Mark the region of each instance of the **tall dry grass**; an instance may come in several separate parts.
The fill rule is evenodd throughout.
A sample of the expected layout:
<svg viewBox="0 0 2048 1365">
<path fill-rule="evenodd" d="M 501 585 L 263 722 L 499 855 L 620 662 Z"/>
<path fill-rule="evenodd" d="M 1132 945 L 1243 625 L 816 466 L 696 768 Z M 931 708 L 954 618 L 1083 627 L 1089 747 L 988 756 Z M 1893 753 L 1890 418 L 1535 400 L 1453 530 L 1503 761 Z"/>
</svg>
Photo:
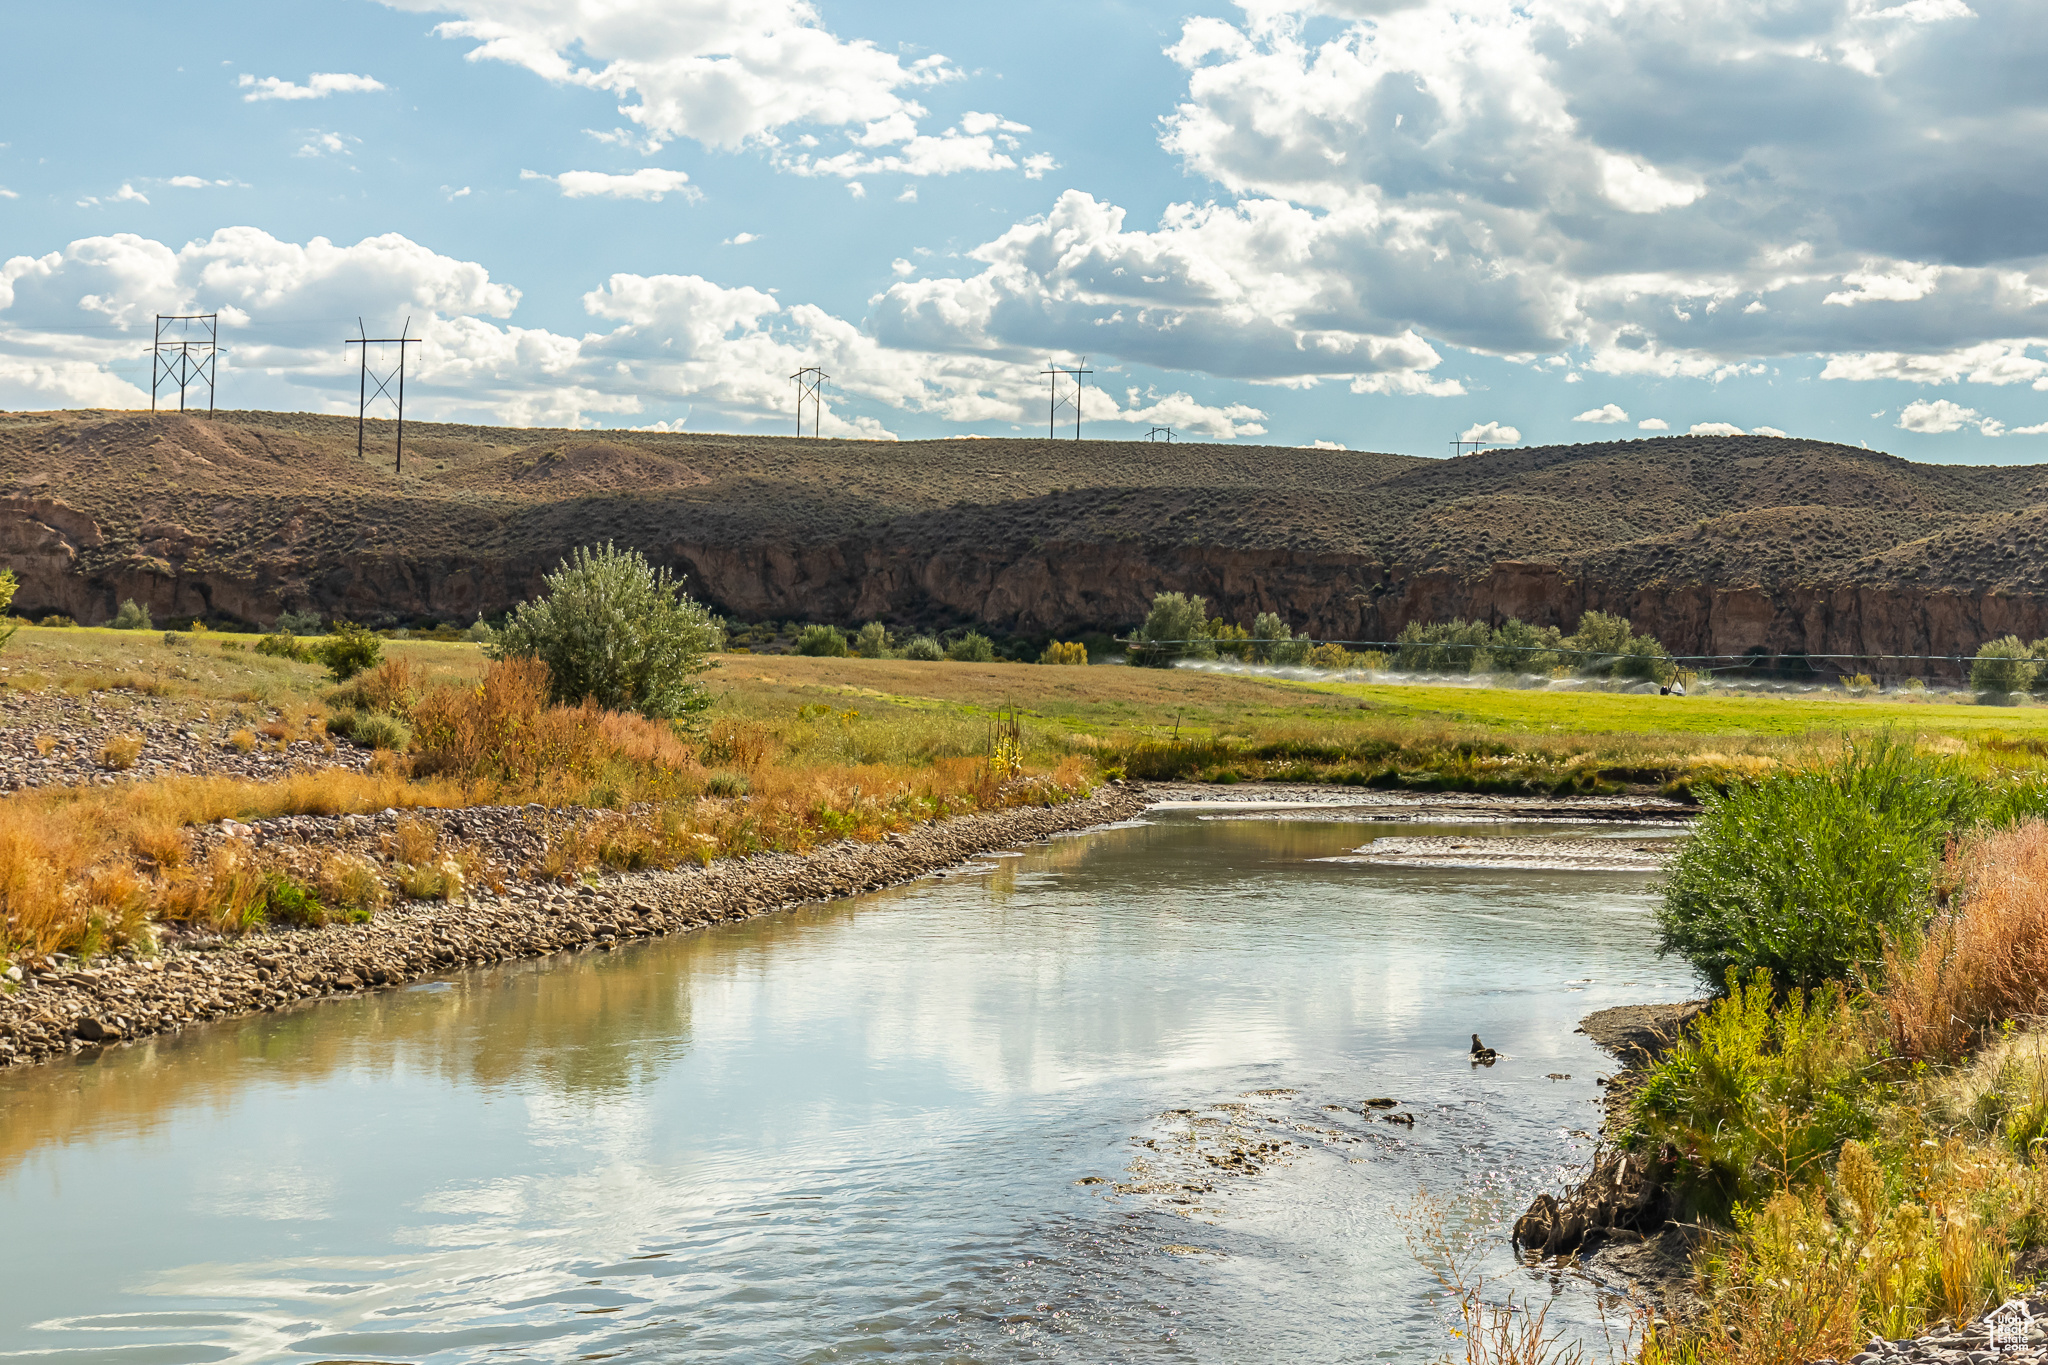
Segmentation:
<svg viewBox="0 0 2048 1365">
<path fill-rule="evenodd" d="M 1879 996 L 1895 1050 L 1912 1059 L 1952 1060 L 1971 1054 L 2000 1023 L 2048 1014 L 2048 824 L 2036 818 L 2011 828 L 1977 835 L 1946 859 L 1945 878 L 1953 887 L 1946 909 L 1938 913 L 1922 933 L 1893 939 L 1885 951 L 1886 986 Z"/>
</svg>

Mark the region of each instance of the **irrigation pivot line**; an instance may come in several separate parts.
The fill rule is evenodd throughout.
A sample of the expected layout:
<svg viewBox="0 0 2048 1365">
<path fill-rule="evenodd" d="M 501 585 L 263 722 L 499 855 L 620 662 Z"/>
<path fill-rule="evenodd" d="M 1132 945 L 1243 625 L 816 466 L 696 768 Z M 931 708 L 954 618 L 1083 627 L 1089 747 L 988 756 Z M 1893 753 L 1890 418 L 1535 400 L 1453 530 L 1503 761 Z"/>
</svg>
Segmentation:
<svg viewBox="0 0 2048 1365">
<path fill-rule="evenodd" d="M 1048 425 L 1048 438 L 1053 439 L 1059 409 L 1071 402 L 1074 409 L 1075 439 L 1079 441 L 1081 430 L 1081 394 L 1085 384 L 1085 376 L 1092 374 L 1092 370 L 1086 368 L 1086 356 L 1080 360 L 1080 367 L 1070 368 L 1057 367 L 1056 362 L 1049 361 L 1050 368 L 1040 373 L 1049 378 L 1050 387 Z M 1073 391 L 1068 397 L 1060 397 L 1061 377 L 1073 379 Z"/>
<path fill-rule="evenodd" d="M 813 437 L 817 438 L 820 434 L 822 406 L 822 386 L 830 378 L 818 366 L 809 366 L 789 377 L 797 382 L 796 435 L 801 437 L 804 406 L 807 400 L 811 403 L 813 416 Z"/>
<path fill-rule="evenodd" d="M 152 355 L 151 412 L 156 412 L 160 387 L 174 380 L 178 385 L 180 413 L 186 410 L 186 392 L 189 382 L 204 382 L 208 389 L 209 415 L 215 411 L 215 380 L 218 346 L 218 313 L 201 315 L 156 315 Z M 192 334 L 195 322 L 204 336 L 196 340 Z M 183 324 L 173 330 L 169 324 Z"/>
<path fill-rule="evenodd" d="M 409 315 L 399 338 L 367 338 L 359 316 L 359 338 L 345 340 L 344 344 L 360 346 L 359 367 L 358 456 L 362 459 L 364 452 L 364 435 L 368 403 L 378 396 L 395 403 L 397 420 L 395 473 L 402 475 L 403 453 L 403 409 L 406 348 L 423 340 L 409 337 Z M 394 369 L 380 374 L 377 395 L 368 392 L 369 366 L 369 347 L 373 346 L 398 346 L 398 360 Z M 389 387 L 395 380 L 397 388 L 394 399 Z"/>
</svg>

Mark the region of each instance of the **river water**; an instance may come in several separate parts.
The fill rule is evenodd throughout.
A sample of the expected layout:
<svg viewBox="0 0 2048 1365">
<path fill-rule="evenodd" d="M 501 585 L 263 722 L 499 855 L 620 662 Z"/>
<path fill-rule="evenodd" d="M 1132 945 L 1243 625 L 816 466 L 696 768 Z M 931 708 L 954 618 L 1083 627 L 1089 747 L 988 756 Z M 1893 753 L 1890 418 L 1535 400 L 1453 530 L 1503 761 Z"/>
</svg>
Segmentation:
<svg viewBox="0 0 2048 1365">
<path fill-rule="evenodd" d="M 1628 830 L 1363 824 L 1335 812 L 1229 812 L 1211 807 L 1056 840 L 942 878 L 654 943 L 462 973 L 442 981 L 204 1028 L 80 1061 L 0 1073 L 0 1358 L 155 1365 L 220 1361 L 839 1361 L 886 1355 L 929 1361 L 1414 1361 L 1448 1348 L 1441 1294 L 1406 1242 L 1420 1211 L 1433 1206 L 1490 1289 L 1552 1304 L 1550 1321 L 1601 1343 L 1601 1298 L 1581 1280 L 1517 1267 L 1505 1231 L 1529 1195 L 1585 1156 L 1605 1060 L 1574 1026 L 1605 1005 L 1684 998 L 1689 974 L 1655 955 L 1643 874 L 1378 866 L 1341 859 L 1374 837 L 1472 833 L 1627 839 Z M 1385 1123 L 1363 1100 L 1395 1097 L 1414 1126 Z M 1491 1069 L 1467 1061 L 1473 1031 L 1505 1054 Z"/>
</svg>

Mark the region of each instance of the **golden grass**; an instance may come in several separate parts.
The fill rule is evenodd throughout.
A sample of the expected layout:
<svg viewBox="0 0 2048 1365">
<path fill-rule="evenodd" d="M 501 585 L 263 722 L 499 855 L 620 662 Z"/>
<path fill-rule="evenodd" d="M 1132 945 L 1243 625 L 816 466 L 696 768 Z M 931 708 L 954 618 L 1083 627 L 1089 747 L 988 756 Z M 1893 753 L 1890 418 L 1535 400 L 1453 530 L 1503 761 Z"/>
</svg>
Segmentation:
<svg viewBox="0 0 2048 1365">
<path fill-rule="evenodd" d="M 1961 889 L 1918 939 L 1889 946 L 1886 956 L 1887 985 L 1879 996 L 1897 1051 L 1912 1058 L 1959 1058 L 1976 1049 L 1989 1029 L 2004 1021 L 2048 1015 L 2048 825 L 2036 820 L 1976 837 L 1950 860 L 1950 873 Z"/>
</svg>

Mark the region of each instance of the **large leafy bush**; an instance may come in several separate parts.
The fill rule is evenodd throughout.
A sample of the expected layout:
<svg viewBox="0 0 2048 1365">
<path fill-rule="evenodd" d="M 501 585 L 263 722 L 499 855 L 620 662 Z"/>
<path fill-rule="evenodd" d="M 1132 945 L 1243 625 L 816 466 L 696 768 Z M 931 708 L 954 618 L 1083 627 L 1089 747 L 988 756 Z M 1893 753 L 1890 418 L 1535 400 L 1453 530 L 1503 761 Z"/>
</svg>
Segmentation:
<svg viewBox="0 0 2048 1365">
<path fill-rule="evenodd" d="M 1674 859 L 1658 914 L 1663 951 L 1683 954 L 1707 982 L 1718 984 L 1729 971 L 1766 970 L 1779 987 L 1810 987 L 1880 970 L 1886 940 L 1917 932 L 1929 914 L 1932 879 L 1946 836 L 1978 819 L 1988 797 L 1953 760 L 1917 754 L 1910 745 L 1886 737 L 1845 751 L 1836 761 L 1812 770 L 1777 773 L 1706 796 L 1694 834 Z"/>
<path fill-rule="evenodd" d="M 580 548 L 545 579 L 546 595 L 520 604 L 488 649 L 494 659 L 536 657 L 548 666 L 552 700 L 570 705 L 589 698 L 605 709 L 636 711 L 651 718 L 683 718 L 702 712 L 709 700 L 696 676 L 708 667 L 707 654 L 719 644 L 719 629 L 705 608 L 682 592 L 682 583 L 665 570 L 653 568 L 637 550 L 619 551 L 610 545 Z"/>
</svg>

